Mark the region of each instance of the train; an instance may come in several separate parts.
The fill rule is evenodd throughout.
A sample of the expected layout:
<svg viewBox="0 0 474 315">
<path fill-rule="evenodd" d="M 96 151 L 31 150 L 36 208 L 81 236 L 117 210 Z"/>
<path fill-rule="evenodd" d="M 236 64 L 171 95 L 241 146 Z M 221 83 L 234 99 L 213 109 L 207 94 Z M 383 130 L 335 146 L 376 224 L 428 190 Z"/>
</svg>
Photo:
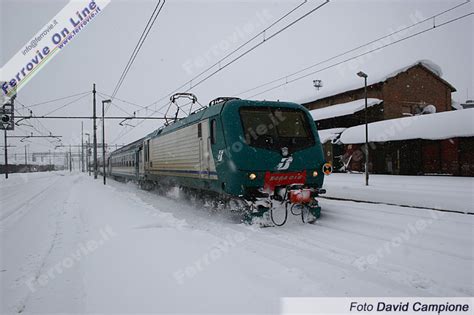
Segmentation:
<svg viewBox="0 0 474 315">
<path fill-rule="evenodd" d="M 240 211 L 245 222 L 265 222 L 263 224 L 281 226 L 287 221 L 288 213 L 301 216 L 303 222 L 314 222 L 322 215 L 317 197 L 326 192 L 323 188 L 324 176 L 332 172 L 331 164 L 326 163 L 316 126 L 307 108 L 295 103 L 275 101 L 257 101 L 226 97 L 221 97 L 212 101 L 206 106 L 159 128 L 146 136 L 114 151 L 109 155 L 106 166 L 108 175 L 118 180 L 133 180 L 143 189 L 177 186 L 187 195 L 208 196 L 219 201 L 232 211 Z M 285 217 L 277 222 L 273 210 L 278 207 L 284 207 Z"/>
</svg>

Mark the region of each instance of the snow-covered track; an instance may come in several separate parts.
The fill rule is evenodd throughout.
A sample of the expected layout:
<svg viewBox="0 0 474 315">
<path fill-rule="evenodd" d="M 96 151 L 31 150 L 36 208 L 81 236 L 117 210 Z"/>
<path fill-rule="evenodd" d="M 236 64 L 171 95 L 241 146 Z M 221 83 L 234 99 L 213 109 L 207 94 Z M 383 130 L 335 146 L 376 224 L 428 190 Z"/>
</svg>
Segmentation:
<svg viewBox="0 0 474 315">
<path fill-rule="evenodd" d="M 2 312 L 80 313 L 91 312 L 177 312 L 226 313 L 230 306 L 235 313 L 279 313 L 280 297 L 298 296 L 472 296 L 474 292 L 472 267 L 474 263 L 474 217 L 469 215 L 371 203 L 321 199 L 322 217 L 314 224 L 303 224 L 299 218 L 290 216 L 286 225 L 279 228 L 261 228 L 240 223 L 231 214 L 181 199 L 177 188 L 164 195 L 141 190 L 133 184 L 109 181 L 107 187 L 84 174 L 74 174 L 61 176 L 50 175 L 49 180 L 40 181 L 28 180 L 20 186 L 24 192 L 40 191 L 50 184 L 50 189 L 29 203 L 1 229 L 2 253 L 0 269 Z M 92 250 L 83 250 L 91 241 L 96 243 Z M 101 236 L 104 229 L 112 231 L 106 239 Z"/>
</svg>

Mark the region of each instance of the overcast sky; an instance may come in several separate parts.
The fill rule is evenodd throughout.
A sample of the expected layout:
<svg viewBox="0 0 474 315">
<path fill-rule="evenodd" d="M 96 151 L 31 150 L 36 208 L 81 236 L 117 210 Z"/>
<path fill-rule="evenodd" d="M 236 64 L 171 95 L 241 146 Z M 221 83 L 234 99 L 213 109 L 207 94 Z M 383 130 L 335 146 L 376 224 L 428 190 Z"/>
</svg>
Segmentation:
<svg viewBox="0 0 474 315">
<path fill-rule="evenodd" d="M 236 1 L 192 1 L 168 0 L 144 44 L 117 97 L 145 106 L 167 94 L 215 62 L 301 2 L 286 0 Z M 218 96 L 234 96 L 241 92 L 311 65 L 442 11 L 465 1 L 461 0 L 432 1 L 428 0 L 370 1 L 332 0 L 329 4 L 261 46 L 193 90 L 203 105 Z M 18 99 L 21 103 L 27 105 L 91 90 L 95 81 L 99 92 L 111 94 L 128 59 L 157 1 L 127 1 L 113 0 L 108 6 L 19 92 Z M 322 79 L 324 84 L 320 93 L 363 82 L 354 74 L 361 69 L 375 78 L 422 59 L 428 59 L 439 65 L 443 71 L 443 78 L 455 86 L 458 91 L 452 95 L 456 101 L 465 101 L 467 97 L 474 98 L 473 71 L 473 16 L 383 49 L 366 57 L 329 69 L 255 97 L 259 99 L 296 101 L 318 96 L 312 84 L 312 79 Z M 38 32 L 68 2 L 57 0 L 1 0 L 0 28 L 1 33 L 0 64 L 4 64 Z M 74 120 L 63 121 L 43 120 L 43 125 L 55 134 L 62 135 L 64 144 L 76 144 L 80 139 L 80 121 Z M 90 115 L 92 111 L 92 95 L 54 113 L 58 115 Z M 134 140 L 159 127 L 159 121 L 147 121 L 116 141 L 121 144 Z M 473 3 L 464 6 L 437 19 L 437 24 L 473 10 Z M 108 121 L 106 132 L 110 142 L 124 129 L 115 121 Z M 53 148 L 47 140 L 38 139 L 30 143 L 31 151 L 46 151 Z M 44 114 L 66 103 L 66 100 L 33 108 L 36 115 Z M 310 0 L 294 16 L 302 14 L 323 1 Z M 133 112 L 139 108 L 116 101 L 126 112 Z M 12 138 L 11 145 L 17 145 L 16 151 L 22 152 L 24 144 Z M 112 107 L 107 115 L 126 115 L 117 108 Z M 15 134 L 29 133 L 33 129 L 23 125 Z M 404 35 L 430 27 L 431 21 L 412 30 Z M 91 132 L 91 121 L 84 121 L 86 132 Z M 319 69 L 344 58 L 313 68 Z M 143 111 L 137 115 L 143 116 L 151 113 Z M 254 95 L 259 90 L 240 97 Z"/>
</svg>

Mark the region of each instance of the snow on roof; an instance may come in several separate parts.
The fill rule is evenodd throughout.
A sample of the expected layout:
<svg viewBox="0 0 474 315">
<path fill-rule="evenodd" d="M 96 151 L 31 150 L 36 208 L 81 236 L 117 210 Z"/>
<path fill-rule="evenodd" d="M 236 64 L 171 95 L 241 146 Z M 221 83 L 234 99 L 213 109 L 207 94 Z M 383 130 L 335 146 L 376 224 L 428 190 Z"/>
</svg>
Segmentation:
<svg viewBox="0 0 474 315">
<path fill-rule="evenodd" d="M 310 112 L 314 120 L 317 121 L 323 120 L 328 118 L 344 116 L 353 114 L 365 108 L 365 99 L 360 99 L 354 101 L 333 105 L 318 109 L 311 110 Z M 367 106 L 369 107 L 380 104 L 382 100 L 374 98 L 368 98 L 368 102 Z"/>
<path fill-rule="evenodd" d="M 368 80 L 368 85 L 377 84 L 375 83 L 383 82 L 402 73 L 415 66 L 420 64 L 422 65 L 440 77 L 442 77 L 443 73 L 441 67 L 432 61 L 430 60 L 419 60 L 411 64 L 402 68 L 397 69 L 387 74 L 380 75 L 369 73 Z M 317 96 L 310 96 L 303 98 L 295 103 L 303 104 L 311 102 L 328 97 L 342 93 L 347 91 L 351 91 L 356 89 L 363 88 L 363 83 L 358 77 L 357 79 L 354 75 L 354 79 L 349 83 L 343 86 L 339 85 L 338 84 L 337 88 L 329 89 L 319 92 Z"/>
<path fill-rule="evenodd" d="M 318 132 L 320 140 L 320 142 L 324 144 L 325 143 L 329 141 L 331 141 L 337 138 L 346 128 L 333 128 L 329 129 L 319 130 Z"/>
<path fill-rule="evenodd" d="M 446 139 L 458 137 L 474 137 L 474 109 L 459 110 L 423 115 L 387 120 L 370 123 L 368 127 L 369 133 L 369 142 L 376 142 L 395 141 L 413 139 L 424 139 L 433 140 Z M 340 141 L 345 144 L 365 143 L 365 125 L 359 125 L 347 129 L 341 134 Z"/>
<path fill-rule="evenodd" d="M 424 59 L 426 60 L 419 60 L 412 64 L 397 70 L 391 73 L 384 78 L 382 78 L 382 82 L 401 73 L 406 71 L 410 68 L 419 64 L 423 65 L 425 67 L 438 76 L 442 78 L 443 74 L 441 67 L 432 61 L 430 60 Z"/>
</svg>

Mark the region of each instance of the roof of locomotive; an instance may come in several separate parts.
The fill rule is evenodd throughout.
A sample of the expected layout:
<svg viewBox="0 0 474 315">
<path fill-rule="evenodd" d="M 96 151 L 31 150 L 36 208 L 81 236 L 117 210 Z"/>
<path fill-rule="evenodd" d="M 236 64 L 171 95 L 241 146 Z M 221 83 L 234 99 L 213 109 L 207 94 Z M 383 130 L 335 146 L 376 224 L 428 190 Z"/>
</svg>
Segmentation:
<svg viewBox="0 0 474 315">
<path fill-rule="evenodd" d="M 163 134 L 166 134 L 205 119 L 216 115 L 217 114 L 221 113 L 224 108 L 236 106 L 276 107 L 298 108 L 299 109 L 308 110 L 301 105 L 291 102 L 269 101 L 242 100 L 240 99 L 232 99 L 225 101 L 221 102 L 196 111 L 188 116 L 177 121 L 167 126 L 162 127 L 151 133 L 144 138 L 153 138 Z"/>
<path fill-rule="evenodd" d="M 147 135 L 119 149 L 112 152 L 111 154 L 116 154 L 130 150 L 139 147 L 144 140 L 154 138 L 174 131 L 197 122 L 216 115 L 222 112 L 225 107 L 236 106 L 245 106 L 268 107 L 283 107 L 301 109 L 307 111 L 305 107 L 299 104 L 290 102 L 270 101 L 240 100 L 242 99 L 232 99 L 223 101 L 198 110 L 183 118 L 167 126 L 163 126 Z"/>
</svg>

